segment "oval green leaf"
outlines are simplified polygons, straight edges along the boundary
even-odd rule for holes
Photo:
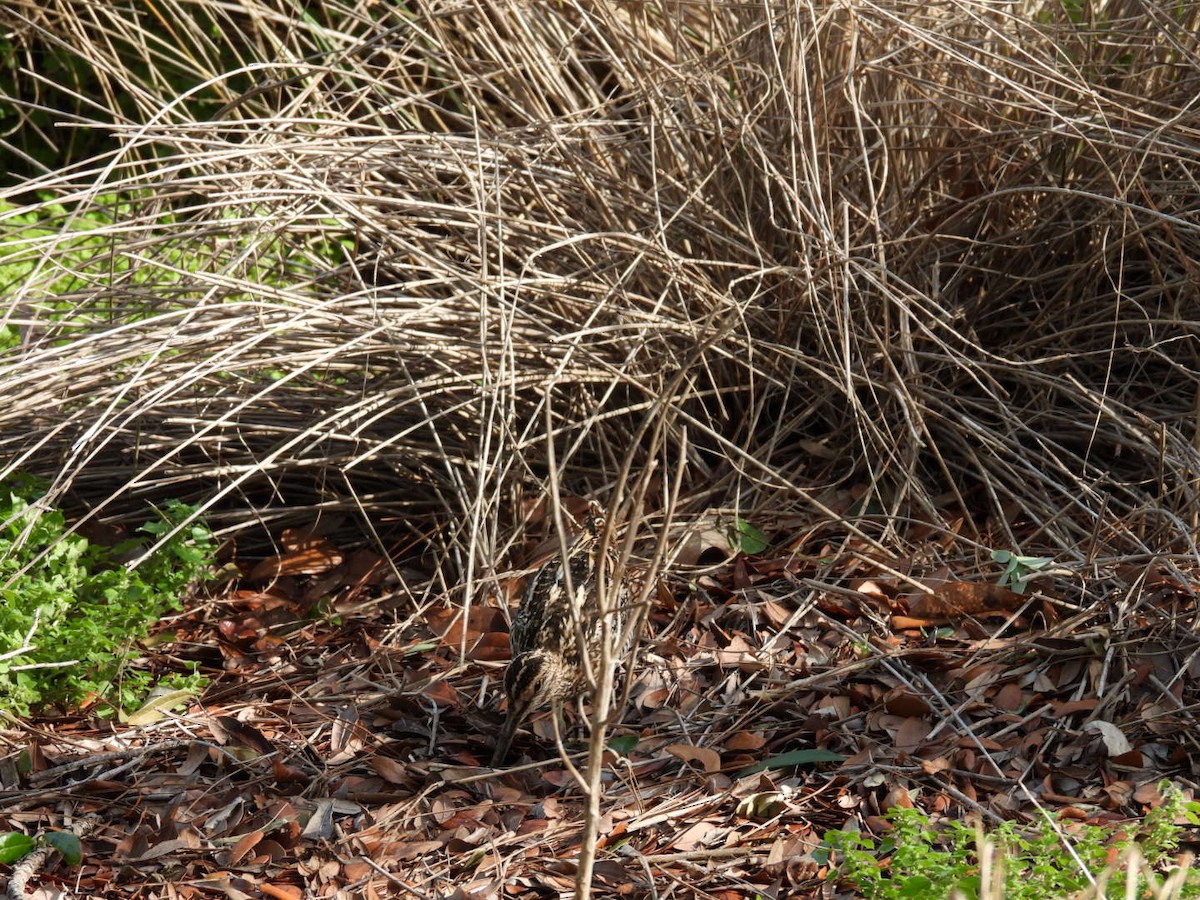
[[[21,859],[34,849],[35,841],[26,834],[15,832],[8,832],[0,836],[0,862],[11,865]]]
[[[82,860],[82,848],[79,838],[74,834],[70,832],[57,831],[47,833],[44,837],[45,842],[56,849],[61,855],[66,863],[71,866],[78,866]]]
[[[639,739],[637,734],[629,734],[611,738],[607,743],[608,748],[619,754],[626,755],[636,748]]]
[[[756,555],[761,553],[770,545],[766,537],[761,531],[741,517],[735,517],[735,531],[733,543],[735,549],[748,555]]]

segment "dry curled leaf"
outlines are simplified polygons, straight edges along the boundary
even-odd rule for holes
[[[257,563],[247,577],[250,582],[267,581],[288,575],[311,575],[323,573],[342,564],[344,557],[341,551],[327,538],[319,537],[304,537],[285,542],[285,552],[264,559]]]
[[[1114,757],[1128,753],[1133,749],[1130,743],[1120,728],[1112,723],[1100,720],[1093,720],[1084,726],[1085,730],[1096,731],[1101,735],[1109,756]]]
[[[773,818],[786,808],[786,799],[783,793],[776,791],[753,793],[739,801],[736,810],[737,815],[747,819],[763,820]]]
[[[685,762],[698,763],[706,773],[720,772],[721,767],[720,755],[714,750],[686,744],[672,744],[665,748],[668,753]]]
[[[989,583],[957,581],[944,583],[936,587],[932,594],[921,594],[909,602],[909,613],[913,618],[942,619],[965,615],[979,617],[991,614],[1008,614],[1021,608],[1030,599],[1002,586]]]

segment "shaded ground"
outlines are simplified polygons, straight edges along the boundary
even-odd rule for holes
[[[1107,823],[1141,815],[1159,800],[1156,783],[1164,776],[1191,788],[1198,766],[1195,575],[1164,559],[1112,570],[1097,558],[1088,572],[1058,570],[1034,581],[1025,597],[993,586],[1001,568],[966,538],[938,534],[890,553],[822,524],[780,521],[766,555],[672,569],[655,602],[616,739],[625,738],[608,766],[596,887],[600,896],[853,896],[851,888],[831,885],[813,852],[825,830],[848,824],[881,832],[886,808],[905,803],[952,817],[1030,818],[1039,804],[1073,822]],[[465,621],[453,606],[417,606],[381,557],[292,532],[282,535],[280,558],[253,563],[175,626],[180,640],[154,664],[200,659],[217,677],[202,703],[141,729],[81,718],[45,720],[6,734],[4,816],[26,831],[90,823],[80,870],[52,865],[33,882],[99,897],[430,897],[547,897],[572,890],[583,799],[554,750],[548,718],[518,736],[515,760],[534,760],[497,773],[483,766],[501,718],[499,678],[507,650],[503,612],[485,597]],[[797,767],[778,756],[811,747],[836,752],[844,761]],[[500,579],[501,589],[515,597],[522,577],[516,570]]]

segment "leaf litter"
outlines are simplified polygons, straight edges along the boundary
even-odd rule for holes
[[[687,895],[854,896],[830,881],[815,851],[825,830],[847,826],[882,832],[890,806],[915,805],[938,817],[1034,820],[1039,807],[1093,825],[1137,817],[1161,801],[1155,784],[1165,775],[1188,787],[1199,758],[1195,582],[1174,560],[1068,572],[1037,580],[1024,595],[995,584],[1000,569],[965,540],[913,546],[891,556],[813,523],[773,544],[790,546],[787,556],[728,555],[714,566],[676,566],[655,593],[623,710],[610,734],[594,891],[599,896]],[[518,579],[470,605],[448,599],[406,609],[384,559],[297,530],[280,537],[277,556],[244,563],[244,573],[175,624],[174,657],[149,655],[155,666],[198,660],[215,681],[181,713],[158,704],[146,725],[63,716],[8,729],[3,804],[10,829],[32,832],[90,822],[80,867],[49,866],[40,879],[94,897],[534,897],[571,892],[585,803],[557,753],[548,716],[537,717],[517,740],[511,769],[484,768],[500,721],[507,618],[499,598],[519,591]],[[578,752],[582,726],[568,713],[567,746]]]

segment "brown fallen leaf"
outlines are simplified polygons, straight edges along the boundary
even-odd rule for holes
[[[1121,729],[1113,723],[1101,720],[1094,720],[1084,725],[1084,731],[1096,731],[1100,734],[1110,757],[1116,757],[1130,752],[1133,748]]]
[[[351,702],[338,705],[330,733],[328,762],[341,757],[354,752],[362,745],[366,738],[366,730],[361,726],[357,709]]]
[[[369,761],[370,767],[386,781],[393,784],[405,784],[411,780],[406,768],[401,762],[390,757],[375,755]]]
[[[726,530],[718,526],[715,519],[696,523],[687,533],[677,553],[676,563],[682,566],[691,566],[696,564],[704,554],[717,555],[721,559],[726,559],[733,555],[733,549],[730,544],[729,536]]]
[[[1162,805],[1163,799],[1162,793],[1157,782],[1152,779],[1143,783],[1136,788],[1132,795],[1133,800],[1150,808],[1155,808]]]
[[[720,756],[715,750],[684,744],[673,744],[666,747],[666,751],[682,761],[699,763],[705,772],[709,774],[719,772],[721,768]]]
[[[935,757],[937,758],[926,760],[919,760],[918,764],[925,773],[931,775],[950,771],[953,767],[950,760],[944,757]]]
[[[289,885],[273,885],[269,883],[262,883],[257,887],[267,896],[276,900],[301,900],[303,893],[299,888]]]
[[[633,883],[634,879],[622,863],[614,859],[595,860],[593,872],[595,876],[609,884],[618,886]]]
[[[760,610],[771,624],[777,627],[786,625],[791,619],[794,612],[781,603],[769,598],[766,598],[758,605]]]
[[[922,717],[932,714],[932,707],[925,699],[903,687],[897,687],[890,691],[884,698],[884,708],[891,714],[906,717]]]
[[[1127,766],[1133,769],[1139,769],[1145,766],[1146,762],[1146,757],[1142,755],[1141,750],[1131,750],[1112,757],[1112,762],[1118,766]]]
[[[437,609],[430,611],[426,618],[429,627],[436,633],[440,635],[445,645],[457,651],[465,643],[468,650],[487,633],[507,633],[508,630],[502,609],[473,604],[464,618],[462,609]]]
[[[924,719],[913,717],[906,717],[895,732],[894,741],[897,749],[903,751],[911,753],[916,751],[932,729],[931,723]]]
[[[391,848],[397,859],[404,860],[418,859],[430,853],[436,852],[445,848],[441,841],[415,841],[398,843]]]
[[[512,654],[509,634],[505,632],[490,632],[482,635],[469,650],[468,657],[474,661],[490,662],[508,660]]]
[[[775,817],[786,808],[786,798],[781,791],[767,791],[751,794],[739,801],[735,811],[738,816],[748,819],[765,820]]]
[[[458,693],[448,681],[439,679],[426,685],[419,690],[420,694],[436,702],[444,707],[458,707],[461,701]]]
[[[993,704],[999,709],[1009,712],[1018,712],[1026,705],[1027,699],[1026,695],[1019,684],[1011,682],[1002,686],[993,699]]]
[[[308,784],[311,780],[310,774],[304,770],[284,763],[276,758],[272,762],[272,776],[277,784]]]
[[[229,852],[228,860],[226,864],[231,867],[236,867],[263,839],[265,835],[260,829],[242,836]]]
[[[255,849],[255,856],[256,860],[268,860],[272,863],[276,864],[286,858],[288,853],[281,844],[276,841],[270,840],[263,840]]]
[[[722,667],[748,666],[761,667],[755,655],[753,648],[741,634],[735,634],[725,648],[717,652],[717,663]]]
[[[249,749],[262,756],[266,756],[274,753],[276,749],[273,743],[257,729],[230,716],[221,715],[209,721],[209,726],[216,738],[223,744],[231,744]]]
[[[151,847],[137,857],[128,857],[127,861],[133,863],[143,863],[148,862],[183,851],[197,850],[196,841],[190,835],[180,836],[180,838],[161,842]]]
[[[321,574],[342,564],[344,557],[341,551],[328,539],[321,537],[313,537],[294,541],[283,553],[263,559],[256,564],[246,578],[252,582],[266,581],[285,576]]]
[[[352,883],[365,881],[365,879],[375,871],[369,864],[364,861],[352,861],[344,862],[341,869],[342,874],[346,881]]]
[[[668,846],[680,852],[690,852],[705,846],[716,837],[717,833],[723,833],[726,829],[712,822],[703,820],[693,824],[676,837]]]
[[[894,588],[886,587],[876,580],[872,578],[866,578],[864,579],[855,579],[851,581],[850,588],[860,593],[888,603],[895,592]]]
[[[989,583],[956,581],[944,583],[934,588],[933,594],[920,594],[909,601],[909,614],[915,618],[944,619],[963,615],[980,616],[1016,612],[1030,599],[1002,586]]]
[[[440,796],[433,799],[430,805],[430,809],[433,819],[444,828],[458,813],[458,808],[445,796]]]
[[[347,581],[357,587],[369,586],[379,584],[385,581],[391,570],[387,560],[370,550],[366,549],[359,549],[351,554],[347,561]]]
[[[724,748],[728,751],[755,750],[760,748],[766,744],[766,738],[762,735],[754,732],[742,731],[734,734],[727,739],[724,744]]]
[[[563,817],[564,811],[560,802],[557,798],[547,797],[530,810],[531,815],[549,820],[556,820]]]
[[[1093,697],[1078,700],[1066,701],[1051,701],[1051,711],[1054,719],[1064,719],[1078,712],[1089,712],[1095,709],[1099,702],[1098,698]]]
[[[635,702],[644,709],[658,709],[663,707],[669,699],[671,695],[670,689],[664,687],[652,690],[648,690],[641,693],[637,697]]]

